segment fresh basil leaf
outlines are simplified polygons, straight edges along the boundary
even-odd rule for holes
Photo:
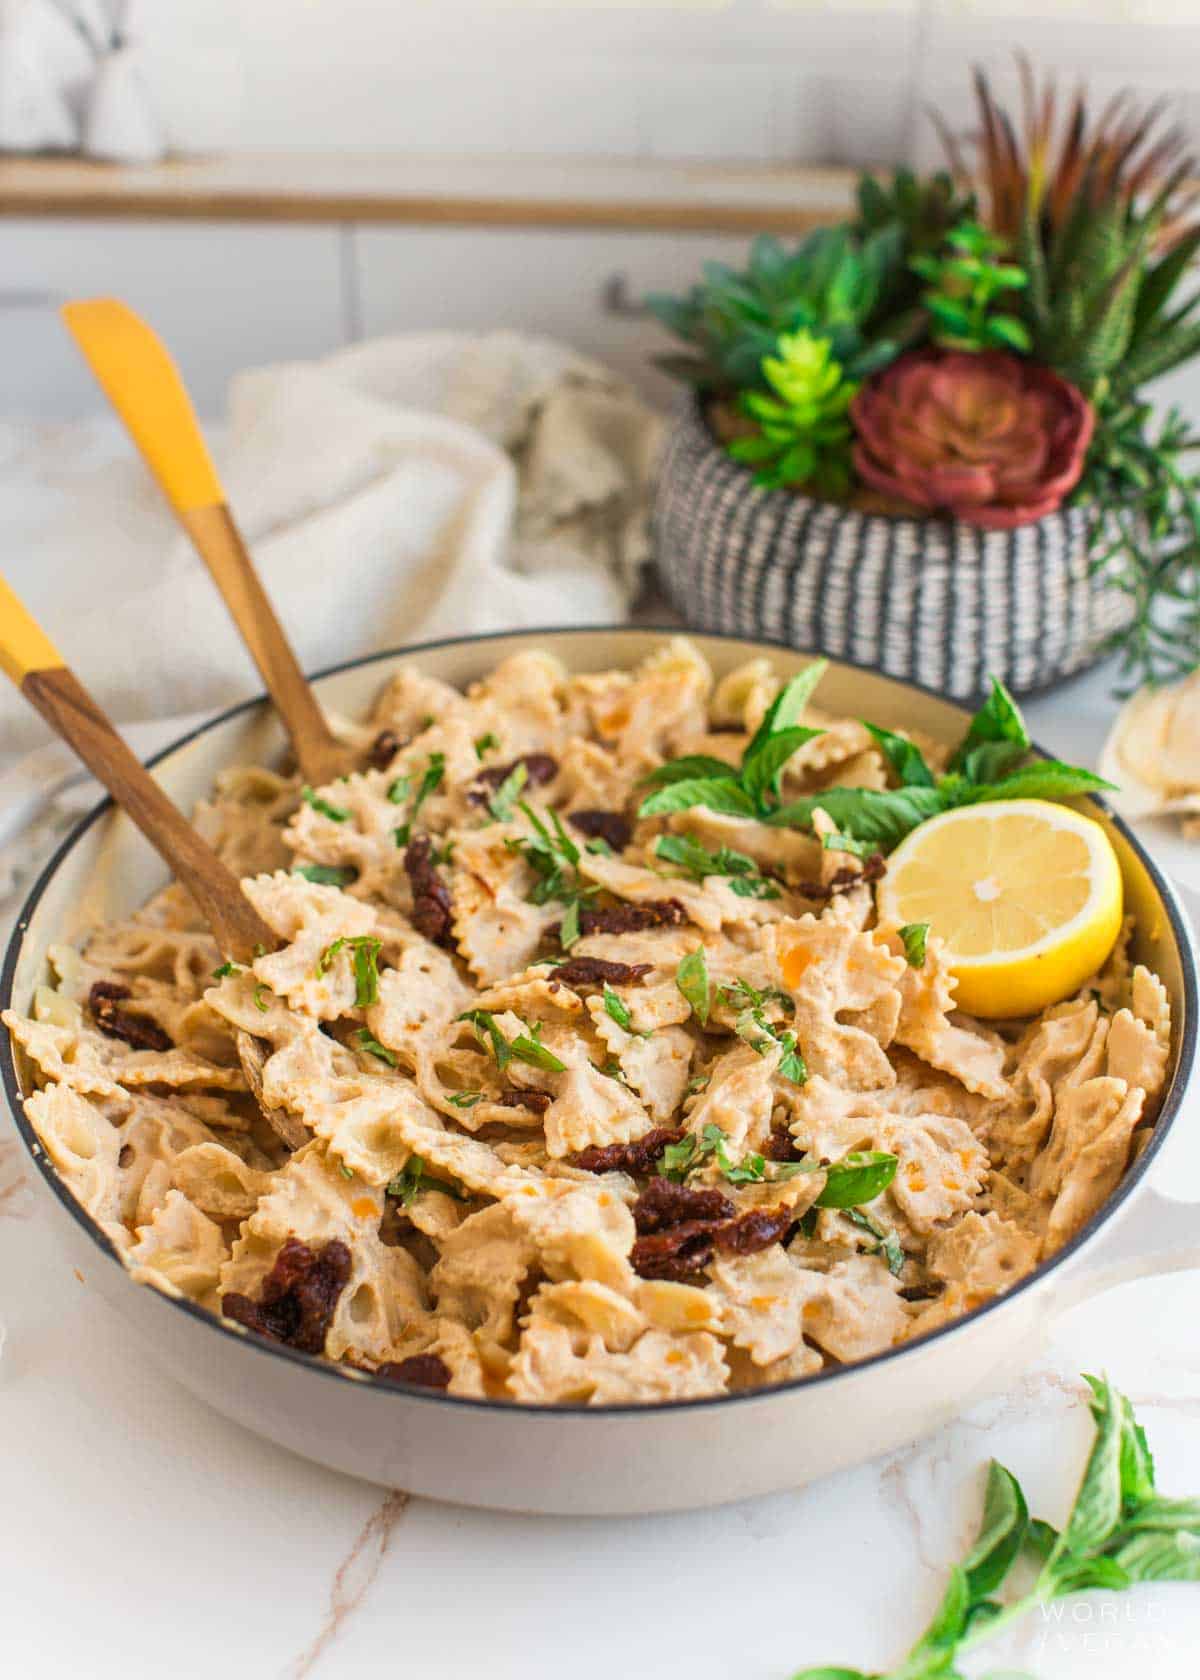
[[[946,808],[943,796],[936,788],[912,787],[885,791],[869,789],[835,787],[807,796],[772,813],[765,820],[771,825],[811,830],[813,811],[818,807],[824,810],[840,831],[861,840],[875,843],[879,849],[890,850],[923,821]]]
[[[357,1044],[365,1051],[393,1067],[397,1066],[397,1059],[394,1053],[379,1042],[365,1027],[360,1029],[356,1035]]]
[[[967,753],[964,759],[961,772],[968,782],[976,784],[986,784],[997,780],[1011,772],[1027,756],[1028,746],[1016,741],[983,742]]]
[[[705,948],[701,945],[681,959],[676,969],[676,982],[678,989],[702,1026],[707,1024],[711,1002],[711,991],[707,967]]]
[[[643,785],[657,787],[668,785],[679,781],[700,778],[728,779],[735,781],[739,778],[737,768],[723,760],[707,755],[689,755],[668,762],[656,768],[642,779]]]
[[[460,1109],[468,1110],[474,1107],[483,1100],[483,1091],[471,1090],[465,1090],[449,1096],[447,1100],[453,1106]]]
[[[568,950],[581,936],[580,905],[578,898],[574,898],[568,903],[560,925],[559,936],[560,944],[563,950]]]
[[[790,1680],[871,1680],[873,1679],[862,1671],[841,1667],[832,1667],[825,1666],[797,1671]]]
[[[1057,1546],[1060,1538],[1059,1531],[1043,1519],[1030,1518],[1026,1533],[1026,1545],[1043,1561],[1049,1558]]]
[[[1116,791],[1113,784],[1085,769],[1052,760],[1038,760],[989,785],[974,792],[964,802],[971,803],[1022,798],[1060,800],[1081,795]]]
[[[488,800],[488,810],[495,821],[506,822],[511,818],[514,806],[528,778],[527,764],[519,760]]]
[[[393,804],[402,804],[409,798],[411,791],[411,777],[403,776],[393,780],[387,790],[387,800]]]
[[[888,1230],[858,1208],[852,1207],[841,1210],[845,1218],[854,1225],[865,1230],[876,1239],[876,1248],[869,1252],[881,1254],[892,1276],[899,1276],[904,1268],[906,1257],[898,1236],[894,1230]]]
[[[1193,1530],[1178,1530],[1171,1532],[1147,1532],[1138,1534],[1117,1549],[1110,1559],[1093,1560],[1097,1562],[1113,1562],[1123,1573],[1129,1582],[1166,1581],[1200,1581],[1200,1534]]]
[[[453,1183],[428,1175],[424,1158],[415,1154],[410,1156],[403,1169],[386,1186],[386,1195],[399,1201],[406,1208],[411,1207],[418,1193],[437,1191],[457,1201],[464,1202],[470,1200],[469,1195]]]
[[[919,968],[924,966],[927,954],[927,943],[931,924],[923,922],[907,924],[899,928],[899,934],[909,966]]]
[[[733,876],[728,879],[728,886],[736,896],[762,900],[778,899],[781,895],[779,886],[768,878],[758,875],[750,877]]]
[[[1122,1435],[1120,1474],[1123,1508],[1127,1514],[1135,1511],[1156,1500],[1154,1460],[1143,1428],[1137,1421],[1132,1405],[1127,1396],[1120,1395]],[[1089,1384],[1095,1384],[1097,1379],[1088,1377]]]
[[[742,763],[745,767],[762,749],[766,741],[773,735],[796,725],[828,667],[828,660],[817,659],[789,681],[771,703],[743,755]]]
[[[344,888],[356,881],[359,873],[358,869],[352,866],[335,866],[320,864],[296,866],[291,872],[301,876],[314,884],[329,885]]]
[[[823,732],[805,727],[793,726],[780,729],[770,735],[756,748],[752,744],[743,757],[740,780],[743,787],[757,805],[762,805],[768,796],[777,792],[780,777],[786,765],[800,747]]]
[[[881,749],[891,768],[898,778],[902,786],[920,786],[931,787],[935,785],[933,774],[919,748],[905,736],[886,730],[863,720],[864,725]]]
[[[1066,1558],[1099,1550],[1115,1531],[1122,1516],[1121,1465],[1122,1441],[1122,1410],[1115,1392],[1107,1382],[1093,1381],[1091,1408],[1096,1427],[1096,1435],[1075,1502],[1061,1537],[1060,1546]]]
[[[315,793],[313,787],[305,785],[301,790],[301,796],[304,802],[320,814],[337,823],[342,823],[349,820],[351,814],[349,810],[333,804]]]
[[[871,843],[837,832],[822,835],[822,849],[864,858],[870,855],[873,849]]]
[[[474,749],[478,760],[482,761],[487,752],[495,749],[499,744],[498,739],[494,733],[488,732],[478,737],[474,742]]]
[[[1174,1499],[1153,1495],[1125,1517],[1122,1524],[1123,1533],[1147,1530],[1193,1529],[1200,1534],[1200,1499]]]
[[[754,802],[736,781],[707,777],[684,779],[661,788],[647,797],[639,808],[639,816],[661,815],[702,806],[719,814],[753,817],[757,814]]]
[[[817,1199],[817,1205],[832,1208],[848,1208],[873,1201],[892,1183],[898,1166],[898,1159],[894,1154],[880,1151],[853,1151],[828,1166],[825,1185]]]
[[[533,1034],[520,1034],[511,1041],[511,1051],[513,1058],[540,1069],[552,1072],[566,1072],[566,1065],[547,1048],[541,1044],[538,1034],[538,1029],[534,1029]]]
[[[654,849],[656,857],[681,869],[699,882],[716,872],[716,855],[687,835],[665,834],[657,838]]]
[[[1028,751],[1030,740],[1022,716],[1014,700],[1002,683],[992,677],[990,695],[973,717],[966,733],[947,766],[951,772],[963,770],[969,755],[979,745],[992,742],[1008,742]]]
[[[677,1144],[668,1145],[659,1159],[658,1174],[675,1182],[683,1182],[689,1174],[694,1169],[713,1152],[714,1145],[710,1137],[701,1138],[689,1132]],[[704,1131],[708,1134],[720,1128],[706,1127]]]
[[[944,1663],[936,1665],[926,1659],[950,1659],[963,1634],[972,1599],[967,1573],[960,1565],[951,1570],[950,1579],[932,1623],[910,1654],[906,1666],[914,1673],[939,1676],[947,1672]]]
[[[981,1526],[974,1545],[963,1560],[962,1567],[966,1573],[972,1602],[987,1597],[1001,1585],[1024,1545],[1028,1526],[1028,1508],[1020,1484],[1006,1468],[993,1458],[989,1466]]]

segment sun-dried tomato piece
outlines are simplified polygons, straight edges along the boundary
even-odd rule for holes
[[[553,1099],[549,1092],[533,1088],[506,1087],[501,1093],[498,1101],[505,1106],[522,1108],[542,1115],[549,1107]]]
[[[688,919],[683,905],[676,898],[635,903],[621,903],[609,908],[581,908],[579,917],[581,934],[610,933],[614,934],[645,931],[653,928],[685,925]]]
[[[399,1362],[386,1362],[378,1366],[374,1375],[385,1382],[402,1383],[443,1390],[447,1388],[451,1379],[451,1372],[443,1360],[436,1354],[426,1353],[411,1356]]]
[[[368,767],[378,770],[387,769],[395,755],[400,749],[403,743],[397,732],[390,728],[385,728],[377,735],[370,748],[367,757]]]
[[[222,1314],[260,1335],[308,1353],[322,1353],[330,1320],[350,1276],[352,1259],[348,1246],[334,1238],[317,1253],[297,1238],[289,1238],[281,1247],[270,1271],[263,1280],[259,1302],[241,1293],[227,1293],[221,1300]]]
[[[559,964],[552,972],[552,980],[564,984],[575,991],[584,986],[636,984],[652,971],[653,965],[648,963],[630,964],[587,956],[577,956]]]
[[[725,1252],[742,1255],[755,1253],[770,1246],[784,1236],[796,1217],[789,1207],[765,1208],[752,1209],[714,1231],[715,1244]]]
[[[622,852],[630,843],[632,832],[631,822],[621,812],[601,809],[584,809],[570,813],[567,820],[570,825],[589,839],[602,839],[616,852]]]
[[[838,870],[828,882],[804,881],[794,883],[792,889],[805,898],[816,900],[828,900],[860,884],[877,882],[886,874],[886,861],[882,854],[874,853],[862,861],[861,870],[849,866]]]
[[[798,1150],[789,1132],[782,1130],[772,1130],[763,1145],[762,1152],[767,1159],[780,1162],[792,1162],[802,1158],[802,1152]]]
[[[603,1146],[590,1146],[571,1157],[571,1164],[588,1172],[597,1173],[620,1171],[635,1175],[650,1173],[666,1148],[680,1140],[683,1131],[667,1128],[653,1128],[634,1141]]]
[[[525,767],[527,785],[534,786],[548,785],[557,776],[559,768],[558,761],[549,754],[532,753],[520,756],[507,764],[480,769],[475,775],[467,796],[470,803],[478,805],[486,803],[490,793],[498,789],[519,764]]]
[[[107,1036],[123,1041],[135,1049],[164,1052],[174,1048],[172,1039],[158,1024],[144,1016],[118,1007],[119,1003],[133,995],[129,987],[119,982],[98,981],[92,984],[89,995],[89,1008],[98,1029]]]
[[[631,1262],[638,1275],[651,1280],[683,1281],[709,1263],[713,1257],[716,1222],[704,1219],[683,1222],[637,1238],[631,1250]]]
[[[639,1196],[632,1209],[635,1225],[640,1234],[655,1232],[685,1221],[719,1221],[732,1218],[736,1212],[734,1204],[719,1190],[712,1188],[695,1188],[664,1178],[656,1178]]]
[[[444,946],[452,946],[452,909],[450,893],[433,863],[431,838],[424,834],[413,837],[404,852],[404,867],[412,887],[413,905],[410,918],[417,930],[434,943]]]

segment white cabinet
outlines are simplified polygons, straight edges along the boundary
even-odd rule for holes
[[[719,235],[518,229],[360,228],[356,233],[362,336],[431,327],[482,330],[506,326],[562,339],[609,362],[661,400],[669,396],[671,384],[650,366],[649,356],[671,347],[673,341],[651,318],[613,309],[608,288],[616,278],[619,298],[635,305],[648,290],[681,291],[695,282],[706,259],[743,263],[749,239]]]
[[[100,410],[103,399],[57,317],[57,304],[68,298],[114,294],[144,314],[171,348],[202,412],[220,413],[227,381],[239,368],[273,360],[318,356],[344,343],[345,304],[342,282],[343,235],[333,226],[300,227],[222,222],[0,219],[0,414],[45,418],[70,417]]]

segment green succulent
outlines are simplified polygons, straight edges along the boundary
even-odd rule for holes
[[[654,293],[645,300],[650,311],[692,351],[658,357],[657,364],[673,376],[704,391],[724,394],[767,387],[764,362],[775,355],[782,337],[805,330],[824,337],[848,377],[860,379],[891,361],[914,334],[915,321],[885,319],[884,305],[904,271],[905,251],[901,228],[892,225],[860,238],[847,226],[817,229],[790,252],[769,235],[754,240],[746,269],[740,271],[718,263],[705,264],[702,282],[681,297]]]
[[[1029,278],[1021,267],[998,260],[1005,252],[1006,242],[972,221],[964,221],[949,232],[945,240],[949,249],[941,253],[917,255],[910,261],[913,271],[931,283],[920,300],[932,316],[934,341],[948,347],[969,350],[1002,349],[1028,353],[1032,342],[1028,328],[1016,315],[995,310],[993,304],[1001,294],[1026,289]]]
[[[762,373],[774,396],[760,391],[744,391],[738,404],[742,412],[760,428],[754,435],[734,439],[727,448],[732,457],[755,468],[756,483],[771,488],[802,485],[825,497],[844,497],[850,486],[850,450],[852,435],[847,409],[859,385],[846,377],[830,341],[805,328],[780,338],[778,354],[763,359]]]
[[[859,179],[856,196],[859,215],[853,230],[862,238],[888,228],[900,229],[906,261],[896,273],[886,302],[890,309],[909,310],[918,304],[919,284],[910,266],[911,258],[939,252],[950,229],[978,214],[974,193],[961,191],[955,176],[944,170],[922,179],[906,167],[895,171],[889,184],[866,172]]]

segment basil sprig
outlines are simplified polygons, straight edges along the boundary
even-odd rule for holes
[[[869,723],[865,725],[882,751],[899,785],[886,790],[834,787],[807,796],[772,811],[764,820],[775,826],[811,829],[814,809],[822,808],[844,836],[881,850],[891,850],[918,824],[944,811],[973,803],[1021,798],[1059,800],[1112,789],[1112,785],[1090,771],[1054,760],[1027,760],[1030,740],[1017,705],[999,680],[993,679],[989,697],[979,709],[941,776],[935,775],[918,747],[904,737]]]
[[[721,847],[714,853],[687,835],[666,834],[658,836],[654,849],[656,856],[682,870],[693,879],[701,882],[711,876],[727,877],[729,887],[739,896],[766,899],[779,898],[779,885],[761,873],[755,859],[731,848]]]
[[[338,866],[319,864],[299,865],[291,871],[314,884],[330,885],[343,888],[357,880],[359,872],[357,868],[352,866]]]
[[[712,756],[691,755],[665,763],[646,777],[646,783],[655,789],[640,805],[639,816],[649,816],[681,811],[700,806],[722,814],[763,819],[778,808],[779,781],[786,764],[799,748],[822,732],[797,724],[828,663],[819,659],[790,681],[774,699],[736,767]]]
[[[1061,1531],[1029,1515],[1027,1501],[1015,1476],[995,1460],[990,1463],[981,1523],[975,1543],[954,1570],[932,1623],[900,1664],[885,1675],[873,1677],[851,1668],[822,1667],[800,1670],[795,1680],[949,1680],[964,1657],[1030,1612],[1078,1592],[1098,1588],[1117,1592],[1148,1581],[1200,1581],[1200,1500],[1165,1498],[1156,1491],[1153,1456],[1129,1400],[1104,1379],[1086,1376],[1096,1434],[1071,1511]],[[1028,1590],[1005,1603],[995,1596],[1022,1553],[1032,1553],[1041,1566]]]
[[[491,1049],[499,1071],[503,1071],[514,1059],[549,1072],[564,1072],[567,1066],[541,1043],[542,1026],[537,1022],[509,1042],[490,1012],[483,1010],[472,1010],[460,1015],[458,1019],[472,1024],[480,1044]]]
[[[460,1202],[469,1200],[468,1194],[457,1185],[429,1174],[424,1158],[413,1153],[400,1172],[387,1184],[385,1195],[396,1200],[405,1208],[411,1207],[418,1194],[434,1190]]]
[[[344,950],[351,951],[356,988],[355,1003],[357,1007],[371,1007],[378,1001],[378,959],[382,946],[380,939],[372,935],[340,936],[321,952],[314,971],[315,977],[322,978],[338,954]]]
[[[412,801],[406,821],[394,829],[393,838],[397,847],[406,847],[410,841],[416,820],[423,804],[443,783],[445,772],[445,758],[443,752],[435,751],[431,755]],[[397,778],[388,791],[388,798],[392,803],[401,804],[408,800],[411,789],[411,779],[407,777]]]

